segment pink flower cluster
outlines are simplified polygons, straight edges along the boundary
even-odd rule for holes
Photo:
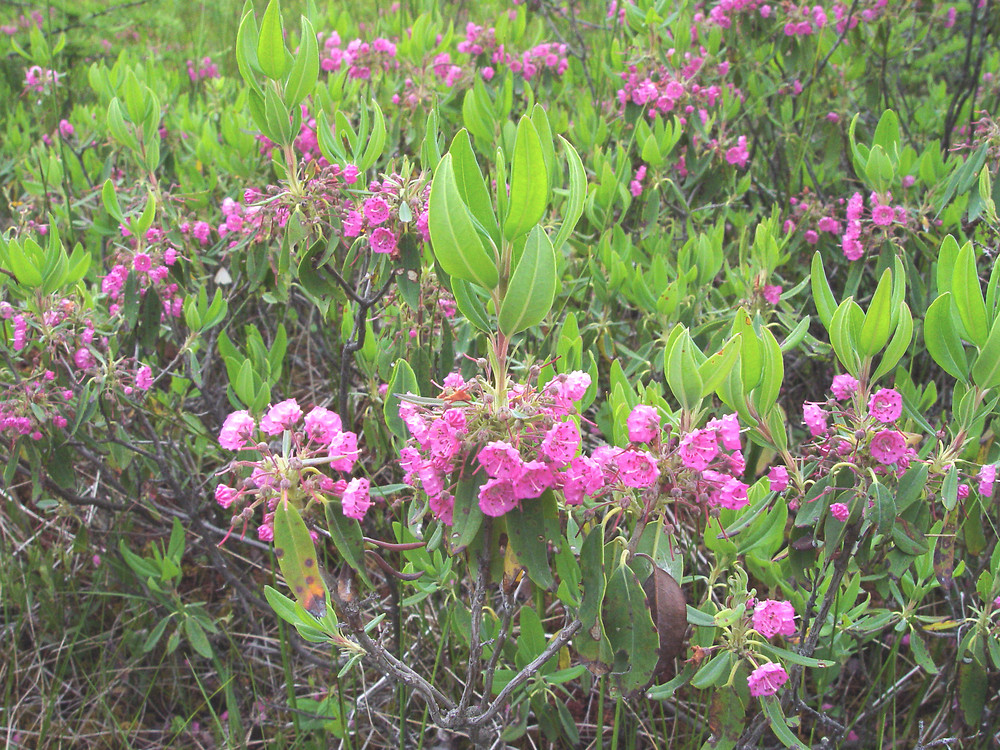
[[[134,277],[139,295],[144,296],[153,288],[159,296],[162,306],[161,320],[181,316],[183,300],[178,283],[168,281],[171,266],[175,264],[179,256],[177,249],[167,240],[164,231],[157,227],[151,227],[140,243],[126,226],[122,225],[119,230],[126,241],[125,246],[119,246],[112,257],[113,267],[101,280],[101,290],[111,302],[109,309],[111,316],[120,313],[125,285],[130,277]]]
[[[22,13],[17,19],[15,23],[0,26],[0,32],[9,36],[13,36],[22,30],[30,30],[33,26],[42,29],[44,21],[44,14],[39,10],[34,10],[28,15]]]
[[[433,514],[449,526],[452,522],[455,485],[465,472],[481,473],[483,480],[478,492],[479,507],[485,515],[499,517],[550,489],[561,490],[568,504],[577,504],[600,491],[607,483],[604,465],[594,451],[594,456],[577,455],[583,442],[576,422],[574,402],[582,398],[590,384],[590,377],[581,371],[558,376],[540,389],[514,383],[509,389],[507,406],[500,407],[479,381],[464,381],[457,372],[446,377],[440,403],[429,406],[402,399],[399,412],[412,437],[400,452],[400,464],[406,473],[403,481],[426,492]],[[511,430],[515,413],[520,426],[516,432]]]
[[[487,56],[492,66],[505,67],[515,74],[519,74],[526,80],[530,80],[545,72],[550,72],[561,77],[568,67],[567,45],[562,43],[544,42],[520,53],[512,52],[497,42],[494,27],[485,27],[469,22],[466,26],[464,40],[457,45],[458,52],[476,57]],[[480,72],[486,80],[490,80],[495,72],[494,67],[483,67]],[[436,75],[442,76],[442,72],[435,70]]]
[[[860,192],[855,192],[847,203],[846,228],[841,239],[842,251],[847,259],[853,261],[859,260],[865,252],[865,247],[861,240],[863,231],[862,218],[864,209],[863,198]],[[907,222],[907,212],[904,206],[900,205],[894,207],[887,204],[891,199],[891,194],[886,194],[883,198],[873,191],[869,198],[871,205],[871,227],[890,227],[895,224],[905,226]]]
[[[245,410],[233,412],[226,419],[219,433],[219,446],[232,451],[250,450],[260,454],[255,460],[236,460],[231,466],[243,476],[234,485],[220,484],[215,489],[215,499],[224,508],[233,508],[233,527],[240,521],[245,525],[253,518],[256,507],[264,506],[264,517],[256,532],[262,541],[273,540],[273,512],[280,498],[284,495],[297,504],[314,500],[323,505],[332,497],[339,500],[344,516],[362,520],[371,504],[369,479],[361,478],[334,478],[319,469],[323,466],[341,474],[350,474],[359,455],[357,434],[343,429],[339,415],[323,407],[315,407],[305,415],[295,399],[289,399],[269,407],[259,423]],[[257,441],[258,432],[268,437],[287,436],[288,454],[276,454],[264,440]]]
[[[428,206],[430,186],[419,181],[405,184],[400,174],[387,175],[382,181],[374,181],[368,186],[371,193],[359,206],[346,209],[343,221],[344,236],[350,238],[366,236],[372,253],[398,255],[398,242],[409,222],[402,222],[400,218],[401,205],[405,200],[411,219],[415,217],[416,228],[424,242],[429,242],[428,219]]]
[[[29,67],[25,72],[25,76],[24,89],[38,94],[45,94],[53,87],[58,84],[59,79],[64,75],[52,70],[43,68],[37,65]]]
[[[349,78],[365,80],[370,79],[374,71],[386,71],[397,68],[399,64],[396,58],[396,45],[388,39],[376,38],[370,42],[359,39],[355,39],[342,48],[342,39],[336,31],[332,31],[324,40],[322,31],[316,38],[321,43],[320,64],[321,69],[328,72],[335,72],[346,66]]]
[[[208,78],[219,78],[220,76],[217,65],[207,56],[202,58],[201,62],[196,67],[196,63],[191,60],[187,60],[186,65],[188,74],[192,84]]]

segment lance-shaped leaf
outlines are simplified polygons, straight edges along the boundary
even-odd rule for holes
[[[364,545],[363,534],[359,523],[356,519],[345,517],[341,509],[332,501],[325,504],[325,514],[327,522],[327,527],[338,551],[345,561],[361,578],[372,589],[373,585],[367,574],[364,558]]]
[[[300,104],[305,98],[311,94],[317,82],[319,69],[319,58],[315,32],[310,21],[303,15],[301,21],[300,45],[284,88],[284,100],[290,110]]]
[[[401,441],[405,441],[407,437],[407,429],[399,415],[400,395],[409,393],[419,395],[419,386],[415,373],[407,360],[399,359],[396,363],[389,381],[383,411],[386,423],[392,433]]]
[[[837,308],[837,303],[826,276],[821,254],[817,251],[813,256],[810,275],[813,297],[820,319],[825,327],[829,329],[835,312]]]
[[[741,346],[741,335],[737,335],[730,338],[720,351],[712,355],[697,368],[703,384],[701,397],[704,398],[712,394],[728,377],[734,367],[738,366]]]
[[[508,240],[512,240],[528,232],[543,216],[549,200],[550,184],[542,147],[537,131],[530,118],[525,114],[518,124],[513,155],[509,207],[503,233]]]
[[[761,333],[761,350],[763,363],[761,380],[754,394],[755,405],[759,414],[765,414],[776,401],[783,379],[783,360],[780,346],[769,329],[764,326]]]
[[[623,693],[639,689],[649,684],[656,669],[659,639],[651,618],[644,593],[631,569],[626,565],[620,565],[608,579],[602,614],[614,655],[614,672],[620,676]]]
[[[543,589],[552,589],[555,584],[548,557],[548,545],[549,535],[545,527],[555,521],[557,511],[554,496],[551,490],[546,490],[540,498],[523,500],[521,508],[512,510],[505,515],[509,540],[517,559],[526,569],[531,580]]]
[[[978,357],[972,368],[972,377],[975,384],[984,390],[1000,386],[1000,317],[993,324],[988,338],[982,347]]]
[[[878,366],[872,376],[872,382],[889,372],[899,361],[908,348],[912,338],[913,327],[912,316],[908,307],[904,302],[900,304],[900,314],[897,320],[895,330]]]
[[[483,525],[485,516],[479,506],[479,490],[486,480],[485,472],[479,467],[477,459],[471,457],[466,462],[462,471],[462,475],[457,484],[454,497],[453,518],[450,539],[453,554],[459,554],[474,541]]]
[[[974,253],[971,243],[967,243],[959,251],[952,278],[953,300],[958,310],[961,321],[966,331],[968,340],[981,347],[987,339],[988,331],[985,302],[981,290],[977,272]]]
[[[488,252],[473,223],[471,215],[458,190],[451,155],[447,154],[442,158],[434,178],[429,203],[428,224],[434,253],[443,270],[453,277],[473,282],[487,289],[495,288],[499,280],[495,258]]]
[[[319,618],[325,614],[326,604],[326,587],[318,567],[316,551],[308,530],[297,508],[289,501],[285,493],[275,509],[273,523],[275,552],[281,572],[297,600],[307,611]]]
[[[270,0],[262,19],[256,50],[257,56],[257,62],[264,75],[275,80],[283,78],[289,68],[288,54],[284,45],[282,23],[279,0]]]
[[[462,128],[453,140],[448,153],[452,156],[452,167],[459,193],[473,216],[487,231],[498,246],[501,241],[499,226],[487,186],[472,148],[467,129]]]
[[[703,389],[703,382],[699,373],[698,365],[693,352],[695,345],[688,332],[685,328],[675,340],[667,358],[666,377],[669,387],[683,408],[690,411],[696,407],[700,400]]]
[[[952,308],[951,293],[946,293],[937,298],[927,309],[924,324],[924,339],[928,352],[938,365],[953,377],[964,382],[968,380],[968,359],[952,316]]]
[[[868,357],[872,357],[882,349],[889,340],[890,330],[890,303],[892,279],[891,271],[887,269],[883,272],[867,312],[859,336],[858,345],[861,355]]]
[[[513,273],[500,308],[499,321],[500,330],[508,337],[542,321],[550,310],[556,292],[556,274],[554,249],[546,233],[536,225],[529,235],[516,268]]]
[[[573,232],[583,212],[587,191],[587,177],[582,161],[578,153],[568,141],[561,136],[558,136],[563,145],[569,168],[569,175],[570,181],[567,199],[562,205],[562,222],[553,241],[554,249],[559,250]]]

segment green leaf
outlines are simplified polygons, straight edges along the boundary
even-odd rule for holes
[[[833,317],[829,331],[832,346],[840,362],[851,375],[858,377],[861,365],[857,343],[861,327],[864,321],[864,313],[852,298],[848,296],[838,307]]]
[[[811,275],[812,296],[819,316],[824,326],[829,330],[834,313],[837,308],[837,303],[826,277],[821,254],[817,250],[812,258]]]
[[[184,621],[184,627],[189,643],[196,652],[202,656],[209,659],[213,657],[213,651],[204,630],[198,621],[191,617],[187,617]]]
[[[868,511],[868,519],[876,526],[877,532],[884,535],[892,531],[897,514],[895,500],[889,489],[880,483],[875,482],[870,489],[874,503]]]
[[[924,322],[924,340],[928,352],[937,364],[953,377],[963,382],[967,382],[969,368],[966,354],[952,316],[952,296],[950,292],[941,295],[928,307]]]
[[[386,423],[392,433],[401,441],[405,441],[408,436],[408,430],[399,415],[400,395],[409,393],[419,396],[419,385],[415,374],[407,359],[398,359],[395,364],[389,381],[383,408],[383,412]]]
[[[872,357],[880,351],[888,342],[890,333],[890,303],[892,276],[890,269],[886,269],[880,279],[861,328],[858,343],[859,353],[867,357]]]
[[[367,145],[362,155],[355,157],[358,169],[363,173],[374,165],[383,152],[386,138],[386,130],[384,116],[376,100],[372,98],[371,102],[374,113],[372,124],[372,131]]]
[[[631,569],[626,565],[619,565],[608,580],[602,613],[606,630],[614,655],[614,672],[620,675],[622,691],[626,692],[642,688],[650,682],[656,669],[659,640],[646,601],[645,594]]]
[[[733,652],[725,650],[718,653],[700,667],[698,671],[691,680],[691,686],[700,689],[723,685],[731,674],[733,663]]]
[[[359,522],[355,519],[344,516],[342,509],[337,507],[336,503],[329,502],[325,504],[325,515],[328,529],[338,552],[369,588],[375,588],[367,574],[364,558],[364,544],[363,535]]]
[[[783,359],[780,346],[770,330],[763,326],[761,331],[763,360],[762,377],[754,395],[755,406],[759,414],[766,414],[771,407],[775,403],[783,381]]]
[[[730,338],[719,352],[712,355],[698,367],[698,374],[703,384],[701,397],[704,398],[712,394],[727,378],[731,373],[732,369],[738,365],[741,347],[740,335]]]
[[[284,46],[282,22],[280,10],[280,0],[270,0],[262,19],[256,51],[258,64],[262,72],[268,77],[275,80],[281,79],[289,69],[289,63],[288,54]]]
[[[994,322],[988,338],[981,348],[979,355],[972,368],[972,379],[977,386],[984,390],[1000,386],[1000,316]]]
[[[457,278],[450,278],[451,287],[459,312],[478,329],[486,333],[493,333],[493,328],[486,316],[485,306],[474,287],[464,280]]]
[[[523,500],[520,508],[508,512],[505,516],[509,541],[518,560],[526,569],[531,580],[544,590],[550,590],[556,585],[548,558],[548,545],[550,537],[547,527],[557,522],[555,498],[551,490],[546,490],[540,498]]]
[[[471,214],[462,199],[457,187],[450,154],[446,154],[441,160],[434,178],[429,203],[429,228],[433,250],[438,261],[446,273],[453,277],[470,281],[490,290],[496,287],[499,281],[495,258],[490,256],[472,222]]]
[[[500,307],[499,328],[508,337],[539,323],[545,318],[551,308],[556,290],[556,274],[554,249],[547,235],[541,227],[535,225],[529,234],[519,261],[512,275]]]
[[[764,710],[770,721],[771,729],[779,740],[790,750],[806,750],[806,746],[801,743],[788,726],[787,720],[782,712],[780,701],[775,695],[761,697],[760,701]]]
[[[693,352],[695,345],[688,331],[684,329],[676,338],[667,357],[665,376],[671,391],[684,409],[690,411],[696,408],[701,398],[704,387]]]
[[[307,97],[311,94],[317,84],[319,69],[319,57],[315,30],[306,16],[301,16],[300,47],[296,54],[290,71],[284,87],[284,101],[289,110],[295,108]]]
[[[836,661],[818,659],[802,655],[796,652],[786,649],[765,642],[758,644],[759,648],[769,655],[776,661],[783,663],[792,663],[811,668],[828,668],[836,665]]]
[[[553,247],[558,251],[571,235],[582,215],[587,192],[587,176],[580,156],[570,143],[561,136],[558,136],[563,145],[567,159],[570,180],[568,197],[561,207],[562,221],[553,241]]]
[[[524,114],[518,124],[513,155],[509,207],[504,227],[504,235],[508,240],[512,240],[528,232],[543,216],[549,201],[550,187],[542,146],[537,132],[530,118]]]
[[[465,464],[455,490],[453,514],[453,524],[450,535],[452,554],[457,555],[474,541],[482,526],[485,517],[479,506],[478,493],[486,478],[484,470],[475,471],[478,466],[478,460],[471,456]]]
[[[114,184],[110,178],[104,184],[102,190],[102,200],[106,210],[120,224],[124,225],[126,221],[118,200]]]
[[[257,60],[257,43],[260,39],[252,4],[248,3],[244,11],[237,35],[236,48],[236,54],[239,72],[254,94],[263,99],[263,92],[256,78],[257,74],[262,73]]]
[[[912,339],[913,325],[912,316],[907,305],[903,302],[900,306],[900,315],[897,321],[896,328],[879,364],[871,378],[871,382],[877,381],[880,377],[893,369],[907,350]]]
[[[326,587],[318,567],[316,551],[308,530],[298,510],[285,496],[280,499],[275,509],[273,522],[274,548],[281,572],[296,598],[305,610],[317,617],[323,617],[326,607]]]
[[[960,318],[967,334],[967,338],[977,346],[982,347],[988,336],[988,327],[985,303],[980,285],[976,267],[975,256],[971,243],[966,243],[959,252],[952,279],[953,300],[958,310]]]
[[[501,241],[500,231],[489,191],[472,148],[467,129],[462,128],[456,135],[452,142],[448,153],[452,155],[452,166],[458,191],[473,216],[489,234],[498,247]]]

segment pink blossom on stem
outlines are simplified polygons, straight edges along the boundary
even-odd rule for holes
[[[789,477],[787,469],[783,466],[773,466],[769,473],[768,477],[770,484],[770,490],[774,492],[782,492],[788,487],[789,481]]]
[[[770,638],[776,635],[789,636],[794,635],[796,629],[794,621],[795,613],[793,605],[789,601],[769,600],[757,602],[753,614],[753,626],[755,630],[766,638]]]
[[[981,467],[978,477],[979,482],[978,489],[980,495],[987,498],[992,496],[997,472],[997,464],[986,464]]]
[[[894,465],[906,454],[906,444],[904,436],[896,430],[882,430],[872,437],[870,445],[870,453],[875,460],[884,465]]]
[[[362,520],[372,503],[369,493],[371,483],[365,478],[353,478],[348,483],[342,497],[342,509],[344,516],[358,520]]]
[[[270,407],[260,422],[260,427],[263,432],[269,435],[277,435],[287,429],[291,429],[303,415],[302,409],[298,405],[295,399],[288,399]]]
[[[342,422],[338,414],[323,407],[315,407],[305,416],[304,423],[307,436],[313,441],[322,445],[328,445],[333,439],[335,435],[342,431]]]
[[[660,427],[660,417],[658,411],[653,407],[641,404],[636,406],[628,416],[627,421],[629,440],[636,443],[645,443],[652,442],[659,435]]]
[[[803,407],[803,420],[810,430],[811,435],[815,437],[825,433],[827,429],[827,414],[818,403],[806,402]]]
[[[859,386],[859,382],[855,378],[848,374],[841,374],[834,377],[831,387],[831,392],[838,401],[842,401],[848,398],[856,392]]]
[[[256,426],[254,419],[247,410],[239,410],[228,415],[220,431],[219,440],[220,447],[230,450],[240,450],[245,447]]]
[[[883,388],[871,396],[869,403],[869,411],[870,415],[879,421],[887,424],[892,422],[899,418],[902,412],[902,399],[901,394],[893,389],[889,389]]]
[[[765,663],[753,671],[748,678],[748,684],[751,695],[757,697],[773,695],[788,681],[787,671],[778,663]]]
[[[842,523],[846,522],[850,516],[849,507],[843,503],[832,503],[829,507],[831,515],[838,521]]]

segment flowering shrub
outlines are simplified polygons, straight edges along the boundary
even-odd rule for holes
[[[152,675],[133,718],[114,705],[115,727],[146,732],[146,698],[174,719],[159,744],[330,744],[330,735],[373,746],[412,745],[433,729],[444,744],[556,746],[798,747],[817,742],[871,746],[987,745],[1000,713],[994,685],[1000,665],[1000,547],[996,534],[1000,352],[998,165],[997,19],[990,2],[768,4],[761,1],[449,4],[429,9],[310,3],[293,27],[277,1],[248,3],[237,18],[216,7],[157,9],[141,24],[123,22],[131,10],[83,1],[75,12],[19,6],[0,21],[13,52],[1,60],[0,168],[10,209],[0,217],[0,469],[4,476],[0,578],[15,669],[6,693],[25,696],[5,719],[15,743],[62,741],[66,700],[32,702],[38,675],[61,675],[87,697],[88,644],[122,640],[101,657],[107,674]],[[64,642],[71,668],[20,670],[22,644]],[[88,596],[79,608],[57,600],[68,569]],[[248,633],[284,648],[279,672],[257,654]],[[275,639],[273,614],[294,627]],[[159,692],[160,674],[186,684]],[[67,630],[66,611],[89,613]]]

